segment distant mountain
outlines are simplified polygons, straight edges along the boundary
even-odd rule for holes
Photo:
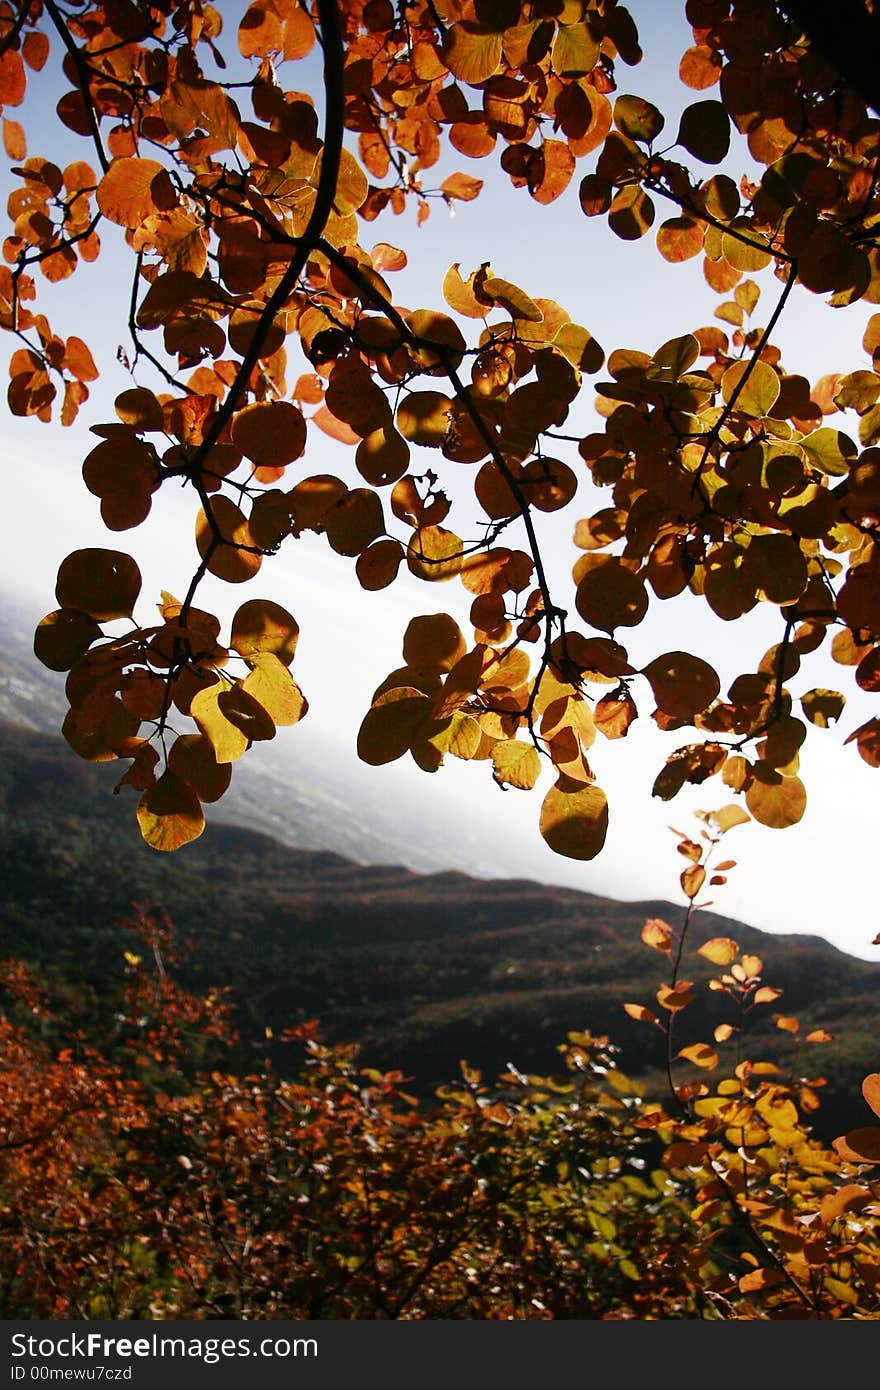
[[[116,924],[135,900],[162,904],[199,948],[188,973],[196,984],[230,984],[239,1003],[243,1037],[254,1039],[307,1017],[318,1017],[332,1037],[362,1041],[365,1062],[404,1069],[422,1094],[455,1075],[460,1057],[494,1075],[511,1061],[524,1071],[554,1071],[557,1046],[574,1028],[609,1034],[622,1045],[624,1069],[648,1076],[661,1066],[660,1034],[623,1014],[625,1001],[651,1002],[664,962],[639,941],[645,916],[678,920],[681,911],[664,902],[624,903],[522,880],[487,881],[452,872],[419,875],[391,865],[361,865],[326,851],[292,850],[253,830],[213,823],[200,840],[175,856],[158,855],[140,842],[131,821],[131,797],[108,792],[118,774],[111,764],[80,763],[59,739],[6,723],[0,728],[0,836],[5,888],[0,957],[14,954],[38,964],[51,986],[92,1019],[112,1009],[112,993],[129,940]],[[802,1048],[773,1026],[770,1008],[747,1042],[747,1051],[830,1079],[822,1124],[835,1133],[864,1120],[857,1083],[875,1065],[879,968],[841,953],[817,937],[780,938],[701,912],[694,923],[692,947],[713,934],[730,935],[764,959],[766,980],[784,990],[778,1007],[836,1035],[831,1046]],[[725,1016],[722,997],[704,992],[683,1017],[679,1043],[706,1039]],[[700,956],[690,955],[686,975],[704,979],[709,969]]]
[[[501,845],[492,850],[472,829],[442,787],[432,786],[428,798],[413,794],[412,781],[401,767],[372,769],[350,757],[342,759],[340,747],[330,742],[310,721],[268,743],[255,745],[235,767],[231,787],[221,802],[209,808],[209,820],[244,825],[262,831],[294,848],[328,850],[363,863],[384,862],[389,856],[389,846],[395,846],[394,860],[423,873],[455,866],[485,876],[509,874],[516,864],[516,852]],[[0,719],[34,730],[57,735],[68,707],[64,692],[65,675],[45,669],[33,655],[34,618],[20,602],[5,599],[2,644],[0,651]]]

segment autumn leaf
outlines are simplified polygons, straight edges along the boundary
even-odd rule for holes
[[[64,560],[59,568],[56,585],[56,597],[62,609],[77,609],[97,622],[103,622],[122,617],[131,617],[141,586],[141,574],[135,562],[128,554],[97,548],[90,548],[75,551]]]
[[[155,784],[143,793],[137,809],[137,818],[143,838],[152,849],[165,852],[173,851],[199,837],[205,828],[205,822],[198,797],[190,786],[171,771],[166,771]]]
[[[601,851],[607,833],[608,809],[606,794],[595,784],[584,786],[561,777],[546,795],[541,810],[540,828],[542,836],[554,851],[567,857],[582,860],[592,859]]]
[[[492,761],[496,780],[503,784],[526,790],[531,789],[536,783],[540,774],[541,766],[537,751],[532,744],[517,740],[502,740],[492,749]]]
[[[172,207],[176,201],[173,185],[164,166],[157,161],[149,158],[134,157],[115,159],[98,185],[97,200],[101,212],[112,221],[126,228],[136,228],[155,212]]]

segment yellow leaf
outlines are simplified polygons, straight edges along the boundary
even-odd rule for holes
[[[784,776],[758,764],[755,769],[755,777],[745,794],[747,807],[756,821],[771,828],[785,828],[800,821],[806,807],[806,791],[802,782],[797,776]]]
[[[308,703],[290,673],[288,667],[270,651],[252,656],[252,671],[244,681],[241,688],[265,709],[276,726],[290,726],[300,721],[308,711]]]
[[[712,1070],[718,1065],[718,1054],[704,1042],[687,1046],[679,1050],[678,1056],[705,1070]]]
[[[686,896],[690,899],[694,899],[700,891],[705,881],[706,871],[702,865],[692,864],[682,872],[680,879],[682,888]]]
[[[204,830],[205,821],[199,800],[192,788],[173,773],[166,770],[156,783],[145,791],[139,803],[136,814],[143,839],[155,850],[166,852],[173,851],[199,837]]]
[[[514,739],[500,741],[491,752],[495,777],[501,783],[525,790],[531,789],[537,781],[541,770],[540,758],[533,744]]]
[[[476,755],[482,741],[482,731],[477,720],[459,709],[451,715],[448,739],[448,752],[461,760],[470,760]]]
[[[248,601],[239,607],[233,619],[229,646],[248,662],[265,653],[271,653],[287,666],[292,662],[296,649],[299,632],[297,621],[281,606],[269,600],[257,599]]]
[[[674,986],[661,986],[658,990],[656,996],[660,1006],[670,1012],[676,1012],[685,1008],[694,999],[694,989],[691,981],[680,981]]]
[[[439,526],[425,526],[415,531],[407,549],[407,568],[417,577],[428,582],[448,581],[460,572],[462,564],[462,541],[457,535]]]
[[[722,835],[739,824],[749,823],[750,818],[747,812],[740,806],[735,803],[731,803],[710,813],[712,820]]]
[[[480,293],[500,307],[504,308],[515,319],[533,323],[540,323],[543,319],[543,312],[537,304],[518,287],[506,280],[490,276],[480,283]]]
[[[217,699],[218,708],[226,719],[242,731],[246,735],[248,742],[270,740],[275,737],[275,724],[268,712],[256,699],[245,690],[242,682],[236,681],[229,688],[221,689]]]
[[[738,953],[738,945],[734,940],[724,937],[718,937],[709,940],[698,948],[698,953],[713,963],[719,966],[726,966],[731,964],[735,959]]]
[[[215,684],[199,691],[193,696],[190,711],[192,717],[213,748],[217,763],[230,763],[241,757],[248,748],[248,738],[241,728],[229,720],[219,706],[219,699],[225,688],[222,684]]]
[[[462,316],[477,318],[485,318],[491,306],[483,300],[477,298],[474,292],[474,284],[481,271],[474,271],[466,282],[460,276],[459,263],[455,263],[445,274],[442,291],[447,304]],[[488,266],[485,262],[481,269],[483,279]]]
[[[431,703],[426,695],[412,687],[404,686],[391,689],[380,695],[362,721],[357,740],[358,756],[366,763],[376,766],[396,760],[408,751],[420,725],[431,715]]]
[[[562,776],[547,793],[541,809],[540,830],[543,837],[553,851],[567,857],[579,860],[592,860],[601,851],[606,838],[608,823],[608,807],[605,792],[596,783],[585,787]]]

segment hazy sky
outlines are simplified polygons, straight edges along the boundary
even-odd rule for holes
[[[625,346],[652,351],[668,339],[710,322],[719,298],[704,282],[699,260],[672,268],[659,258],[650,235],[637,244],[618,242],[603,219],[585,220],[576,201],[580,172],[559,202],[542,209],[500,175],[494,157],[473,166],[455,158],[447,163],[487,179],[483,195],[450,217],[441,201],[418,232],[411,218],[383,217],[362,232],[365,246],[382,239],[406,248],[411,264],[389,280],[400,304],[442,306],[439,286],[450,263],[459,262],[464,276],[483,261],[533,295],[556,299],[609,350]],[[108,255],[45,298],[53,328],[87,338],[104,373],[72,430],[4,417],[5,539],[0,558],[0,589],[23,598],[36,619],[52,608],[56,568],[68,550],[89,544],[131,550],[143,570],[142,615],[163,588],[183,595],[194,567],[192,498],[165,485],[145,526],[131,533],[108,534],[80,477],[81,460],[96,441],[88,425],[113,418],[112,397],[132,382],[114,359],[125,328],[121,307],[129,295],[118,258]],[[374,771],[392,795],[405,799],[455,798],[464,836],[485,836],[488,867],[502,861],[526,874],[620,897],[678,897],[679,860],[668,825],[693,832],[689,808],[719,806],[729,799],[720,783],[689,789],[670,804],[650,799],[650,787],[676,736],[661,737],[650,720],[651,698],[625,741],[597,741],[592,762],[612,805],[607,849],[592,865],[561,860],[545,848],[536,829],[542,791],[500,793],[486,764],[466,765],[451,759],[433,779],[410,765]],[[867,716],[853,699],[837,731],[810,731],[801,759],[809,800],[803,824],[780,833],[750,825],[732,831],[724,850],[740,864],[714,901],[714,909],[771,931],[812,931],[869,960],[879,956],[870,943],[879,926],[864,866],[876,852],[878,777],[842,738]],[[246,597],[273,597],[294,612],[303,631],[294,671],[311,702],[309,717],[301,726],[278,735],[291,743],[316,731],[336,740],[340,764],[355,764],[355,732],[375,686],[399,663],[402,634],[412,613],[448,610],[466,625],[468,598],[459,583],[423,585],[408,577],[379,594],[363,594],[353,576],[353,562],[333,555],[321,539],[289,543],[247,587],[206,582],[198,602],[228,617]],[[692,645],[717,662],[723,688],[778,638],[778,619],[763,609],[734,627],[718,622],[689,598],[652,606],[643,630],[623,634],[636,665],[663,651]],[[795,296],[775,340],[783,350],[786,369],[811,376],[867,366],[860,344],[867,307],[834,312],[804,292]],[[619,68],[618,89],[650,97],[666,111],[671,142],[680,108],[696,97],[677,83],[678,58],[692,38],[677,3],[632,3],[647,58],[638,69]],[[593,507],[588,486],[549,526],[550,569],[560,584],[570,583],[573,521]],[[350,472],[349,454],[314,430],[304,462],[306,472]],[[848,673],[813,658],[795,691],[847,681]],[[769,272],[755,277],[765,291],[754,322],[766,322],[779,286]],[[584,473],[573,445],[560,445],[560,453]],[[738,157],[724,167],[737,176],[749,166]],[[449,866],[456,865],[456,844],[449,842]],[[456,469],[432,454],[432,467]],[[586,407],[574,418],[589,428]],[[52,154],[34,142],[30,152]]]

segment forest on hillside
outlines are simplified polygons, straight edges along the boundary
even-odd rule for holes
[[[4,726],[0,819],[9,914],[0,962],[0,1313],[6,1319],[875,1320],[880,1314],[880,1084],[876,1048],[876,970],[808,936],[776,941],[707,911],[737,865],[731,831],[784,835],[833,792],[827,864],[871,901],[872,847],[849,870],[840,863],[860,809],[846,800],[851,768],[880,768],[880,134],[880,9],[868,0],[684,0],[685,52],[672,56],[650,6],[645,53],[633,13],[614,0],[56,0],[0,0],[0,99],[8,197],[0,260],[0,327],[8,340],[8,434],[43,430],[43,448],[10,452],[2,560],[24,585],[56,576],[33,635],[34,658],[59,678],[58,741]],[[292,851],[251,829],[207,822],[257,748],[311,727],[307,673],[367,769],[414,763],[426,787],[453,767],[530,807],[543,850],[579,867],[606,853],[612,823],[639,849],[625,790],[610,774],[637,744],[651,763],[650,804],[704,798],[671,845],[676,910],[663,901],[624,906],[554,887],[356,863],[326,849]],[[478,235],[439,276],[416,267],[438,217],[473,212]],[[515,280],[488,259],[515,224],[507,199],[543,219]],[[690,263],[699,293],[668,295],[656,335],[651,291]],[[324,798],[324,824],[351,819],[346,794]],[[390,842],[418,839],[401,797]],[[607,329],[627,340],[600,344],[592,315],[604,297]],[[839,783],[811,759],[831,742]],[[834,359],[815,369],[808,338]]]

